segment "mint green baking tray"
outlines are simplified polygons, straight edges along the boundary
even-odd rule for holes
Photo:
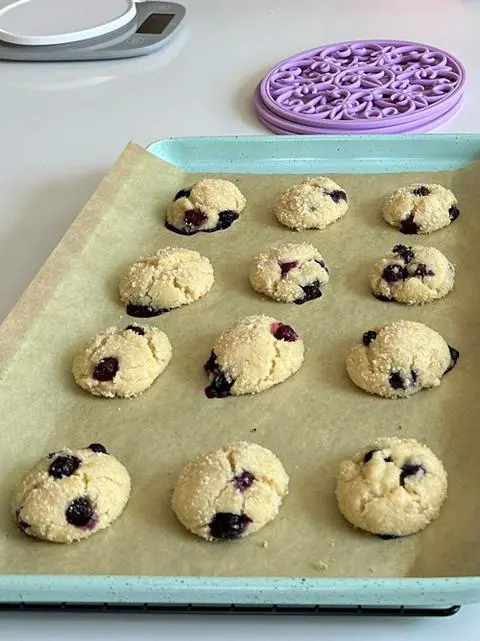
[[[142,604],[173,606],[270,606],[403,606],[413,608],[442,608],[456,604],[461,605],[480,601],[480,577],[416,578],[387,579],[369,578],[342,579],[302,578],[242,578],[106,576],[0,575],[0,606],[20,604],[72,605],[108,604],[115,606]],[[248,173],[376,173],[410,171],[437,171],[458,168],[480,159],[480,134],[448,134],[443,135],[323,137],[317,136],[282,136],[174,138],[157,141],[147,148],[149,152],[189,172]]]

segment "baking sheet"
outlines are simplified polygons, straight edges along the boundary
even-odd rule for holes
[[[464,169],[436,174],[397,174],[333,176],[350,194],[350,210],[344,218],[324,231],[291,232],[276,223],[270,208],[279,191],[300,180],[302,176],[230,175],[247,197],[248,205],[239,222],[226,232],[183,237],[165,230],[162,212],[176,190],[200,177],[185,173],[130,144],[29,289],[0,329],[0,348],[3,445],[0,451],[0,573],[180,575],[192,576],[419,577],[480,575],[480,525],[477,495],[479,476],[478,454],[477,365],[479,358],[477,276],[477,246],[480,239],[480,166],[473,164]],[[165,330],[173,343],[173,361],[149,391],[136,400],[95,399],[76,387],[69,371],[73,354],[89,338],[106,326],[131,322],[118,302],[116,288],[120,271],[133,259],[169,244],[197,249],[212,260],[216,278],[213,290],[198,303],[146,321]],[[7,506],[15,480],[42,454],[66,446],[77,447],[100,440],[129,468],[134,488],[124,515],[111,527],[85,541],[68,546],[37,542],[16,532]],[[438,520],[422,533],[404,539],[383,541],[355,530],[339,515],[334,498],[334,477],[340,460],[377,436],[414,437],[428,443],[443,460],[449,473],[449,498]],[[239,542],[209,544],[189,534],[177,522],[168,504],[176,473],[187,460],[204,451],[216,448],[231,440],[253,440],[277,452],[291,476],[290,492],[277,519],[257,534]],[[349,345],[371,326],[396,318],[419,320],[438,330],[461,354],[459,365],[436,390],[422,392],[406,400],[389,401],[368,395],[353,386],[345,373],[344,358]],[[257,396],[209,400],[202,393],[207,381],[202,367],[215,336],[235,320],[251,313],[266,313],[292,325],[306,341],[305,365],[291,380]],[[457,265],[456,288],[446,299],[420,309],[381,303],[369,294],[368,273],[371,263],[398,242],[434,244]],[[320,249],[332,274],[325,298],[302,306],[278,304],[254,293],[247,280],[250,258],[271,243],[310,241]],[[384,223],[377,212],[384,196],[398,186],[412,181],[441,183],[457,192],[462,216],[455,224],[428,237],[406,237]]]

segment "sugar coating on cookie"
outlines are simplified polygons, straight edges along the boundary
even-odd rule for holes
[[[459,352],[448,345],[439,333],[421,323],[403,320],[388,323],[381,327],[373,327],[364,333],[360,341],[351,348],[346,359],[346,367],[351,380],[359,387],[367,392],[389,398],[402,398],[407,397],[425,388],[430,388],[440,385],[442,377],[454,367],[459,357]]]
[[[445,227],[458,218],[460,214],[456,197],[449,189],[437,184],[414,184],[400,187],[386,200],[382,208],[382,214],[385,221],[391,225],[398,228],[403,234],[428,234]]]
[[[341,463],[337,481],[336,494],[339,508],[344,517],[356,527],[388,539],[413,534],[423,529],[432,521],[437,518],[447,496],[447,474],[442,463],[429,448],[413,439],[401,439],[393,437],[385,437],[378,440],[357,452],[349,459]]]
[[[107,527],[121,515],[130,496],[131,484],[129,473],[124,466],[99,443],[93,443],[88,448],[73,450],[67,448],[51,453],[40,460],[20,481],[14,491],[11,504],[12,513],[19,529],[26,534],[33,537],[59,543],[70,543],[86,538]]]
[[[250,282],[255,290],[280,302],[302,304],[308,301],[321,297],[325,287],[329,280],[329,272],[321,254],[314,246],[307,243],[294,244],[289,242],[273,247],[255,257],[250,273]]]
[[[172,309],[193,303],[209,292],[213,285],[214,279],[213,269],[209,260],[196,251],[187,249],[166,247],[157,251],[153,256],[141,258],[130,265],[120,278],[119,289],[120,299],[126,306],[127,313],[132,316],[139,317],[151,317],[167,312]]]
[[[283,324],[274,318],[263,315],[253,315],[240,320],[219,336],[214,343],[210,357],[204,367],[210,379],[210,385],[204,390],[207,398],[221,398],[231,395],[256,394],[284,381],[294,374],[301,367],[304,357],[304,346],[303,341],[291,326]]]
[[[306,179],[300,183],[291,187],[281,194],[274,205],[274,213],[281,224],[293,230],[318,229],[323,229],[340,218],[348,211],[348,198],[346,192],[334,181],[325,177],[315,177]]]
[[[370,275],[370,282],[373,294],[382,301],[395,301],[407,304],[425,304],[443,298],[453,289],[455,277],[455,270],[453,264],[435,247],[395,245],[392,251],[388,253],[373,266]]]
[[[172,507],[179,521],[191,532],[207,540],[225,540],[242,538],[258,531],[277,516],[283,499],[287,495],[289,478],[280,460],[269,450],[257,444],[248,442],[238,442],[225,445],[221,449],[201,455],[190,462],[182,469],[175,486],[172,501]]]
[[[197,182],[190,188],[180,190],[175,196],[173,202],[168,205],[166,215],[166,227],[170,230],[185,235],[190,235],[200,232],[213,232],[226,229],[238,219],[246,204],[246,199],[237,187],[232,182],[221,179],[204,179]]]
[[[72,370],[75,380],[79,386],[94,395],[106,397],[135,397],[145,391],[166,368],[172,356],[172,349],[168,338],[165,333],[156,328],[132,324],[123,329],[112,327],[97,335],[74,357]]]

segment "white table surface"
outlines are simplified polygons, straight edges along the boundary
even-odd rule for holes
[[[129,139],[144,145],[161,137],[185,135],[265,134],[252,109],[252,94],[257,80],[275,63],[292,54],[328,42],[365,38],[395,38],[431,43],[460,56],[469,71],[466,103],[460,113],[437,131],[480,131],[477,102],[480,97],[480,62],[477,45],[480,3],[472,0],[372,0],[365,2],[354,0],[183,0],[189,16],[183,32],[162,51],[147,58],[109,62],[73,63],[0,63],[0,275],[0,318],[4,317],[41,266]],[[310,639],[406,639],[410,640],[447,639],[479,640],[480,606],[468,606],[448,620],[363,619],[296,617],[241,617],[121,615],[48,615],[0,614],[0,639],[13,640],[119,640],[182,639],[236,641],[244,638],[306,641]],[[0,0],[1,8],[11,0]]]

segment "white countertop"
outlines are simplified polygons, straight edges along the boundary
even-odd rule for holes
[[[480,63],[477,45],[480,4],[468,0],[376,1],[340,0],[182,0],[189,13],[183,32],[162,51],[146,58],[110,62],[34,64],[26,63],[0,63],[0,141],[2,156],[0,175],[0,310],[3,319],[40,267],[129,139],[144,145],[158,138],[181,135],[266,134],[254,116],[251,97],[257,81],[276,61],[323,43],[362,38],[392,38],[426,42],[452,52],[464,62],[469,73],[465,104],[461,112],[437,131],[480,131],[476,101],[480,96]],[[341,639],[460,639],[478,641],[479,606],[468,606],[448,620],[364,619],[297,617],[231,617],[135,615],[48,615],[0,614],[0,639],[43,641],[88,639],[117,640],[182,639],[235,641],[247,638],[276,640]],[[11,0],[0,0],[1,8]]]

